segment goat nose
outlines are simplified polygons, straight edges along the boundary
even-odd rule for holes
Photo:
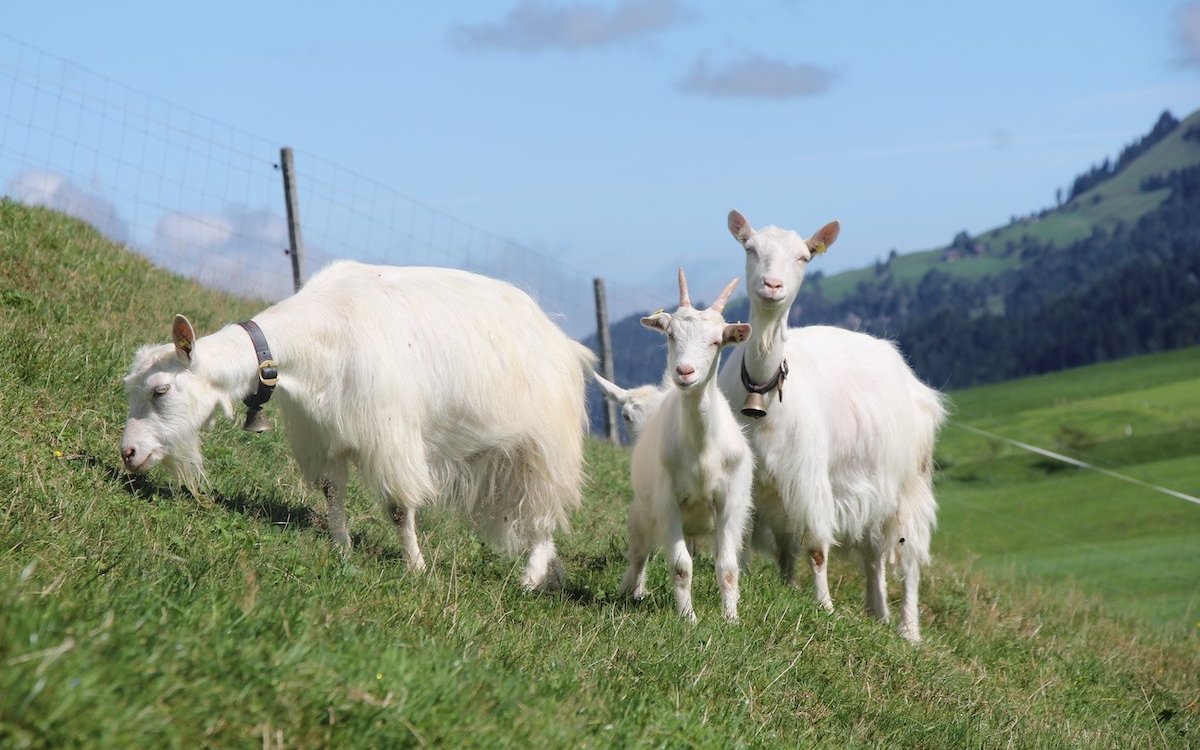
[[[783,286],[783,282],[781,279],[768,277],[763,279],[763,285],[767,288],[773,291],[780,290]]]
[[[132,447],[129,447],[124,449],[122,453],[123,461],[127,466],[131,464],[136,453],[136,448]]]
[[[676,367],[676,372],[682,377],[686,377],[694,374],[695,370],[694,366],[686,365],[680,365]]]

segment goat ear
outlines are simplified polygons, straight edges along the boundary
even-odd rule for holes
[[[729,212],[727,220],[727,225],[730,232],[739,243],[744,243],[753,235],[753,230],[748,221],[740,212],[735,209]]]
[[[836,240],[840,232],[840,223],[836,220],[830,222],[823,227],[807,241],[808,247],[813,256],[824,253]]]
[[[670,314],[661,311],[641,319],[641,324],[648,329],[657,330],[665,334],[668,330],[672,318]]]
[[[629,392],[598,374],[593,372],[593,377],[606,397],[620,404],[624,404]]]
[[[195,333],[192,325],[185,316],[178,314],[174,317],[172,328],[172,340],[174,344],[176,356],[183,365],[187,366],[191,364],[195,340]]]
[[[751,325],[747,323],[726,324],[723,335],[722,344],[725,345],[740,343],[746,340],[751,333]]]

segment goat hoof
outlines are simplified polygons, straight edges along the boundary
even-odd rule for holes
[[[632,590],[623,586],[618,588],[617,595],[621,597],[630,599],[634,601],[641,601],[649,595],[647,590],[644,588],[633,588]]]
[[[648,591],[640,577],[631,569],[626,571],[617,590],[617,595],[621,597],[630,598],[636,601],[640,601],[648,596]]]
[[[566,584],[566,572],[559,562],[555,561],[547,566],[547,570],[540,580],[535,580],[528,576],[523,578],[522,585],[528,592],[550,593],[564,589]]]

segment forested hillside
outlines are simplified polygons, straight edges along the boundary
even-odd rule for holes
[[[819,295],[820,283],[805,287],[794,323],[850,324],[897,340],[918,372],[931,383],[956,388],[1200,343],[1200,166],[1174,172],[1166,182],[1171,190],[1166,202],[1132,224],[1119,223],[1110,230],[1097,226],[1090,236],[1062,247],[1028,238],[1019,246],[1020,265],[976,279],[957,277],[932,268],[917,284],[899,282],[884,271],[875,284],[863,284],[838,303],[826,303]]]

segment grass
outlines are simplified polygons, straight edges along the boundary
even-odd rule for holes
[[[161,475],[130,480],[119,468],[116,445],[126,412],[119,379],[138,344],[166,339],[171,313],[185,311],[202,332],[253,313],[260,305],[200,289],[104,242],[83,224],[0,201],[0,665],[0,746],[5,747],[694,747],[1189,747],[1200,742],[1197,633],[1148,623],[1074,587],[989,572],[989,554],[954,547],[987,513],[972,516],[967,505],[1003,502],[1002,482],[1024,482],[1018,458],[947,432],[940,554],[922,582],[926,643],[916,649],[861,614],[862,580],[839,555],[831,576],[838,612],[822,614],[805,587],[784,586],[767,563],[756,561],[744,578],[740,623],[722,622],[709,560],[701,557],[694,591],[700,623],[691,627],[675,616],[662,559],[650,563],[651,598],[635,606],[613,597],[622,571],[628,464],[625,451],[591,443],[585,505],[559,543],[571,578],[563,595],[526,595],[517,584],[521,561],[492,553],[452,516],[425,512],[419,527],[430,571],[409,576],[388,525],[357,486],[349,494],[356,553],[344,564],[331,549],[315,497],[301,486],[279,433],[255,436],[221,424],[205,443],[212,489],[199,499],[161,484]],[[1014,424],[980,421],[990,428],[1054,432],[1044,418],[1029,414]],[[955,472],[987,469],[986,453],[1005,476],[973,481]],[[962,394],[963,414],[985,409],[986,395]],[[999,395],[1033,413],[1043,400],[1013,393]],[[1171,388],[1175,363],[1159,363],[1157,387]],[[1186,557],[1187,549],[1161,547],[1161,558]],[[1004,548],[992,526],[980,541]],[[986,481],[997,496],[969,496]]]
[[[942,528],[954,531],[937,537],[940,545],[957,555],[974,554],[980,570],[1068,582],[1103,598],[1110,610],[1128,614],[1186,636],[1200,625],[1200,506],[1096,473],[1073,467],[952,426],[944,433],[937,452],[944,472],[940,489]],[[1200,349],[1193,348],[973,389],[955,394],[956,419],[989,432],[1049,449],[1134,478],[1200,497]]]
[[[1012,257],[1005,258],[993,255],[967,256],[949,263],[942,260],[943,250],[926,250],[897,256],[889,264],[890,272],[897,283],[906,282],[916,287],[927,272],[935,268],[957,277],[973,280],[998,273],[1016,265],[1018,261]],[[842,272],[825,278],[821,283],[825,297],[832,302],[840,301],[854,291],[860,282],[872,283],[876,276],[874,266]]]

